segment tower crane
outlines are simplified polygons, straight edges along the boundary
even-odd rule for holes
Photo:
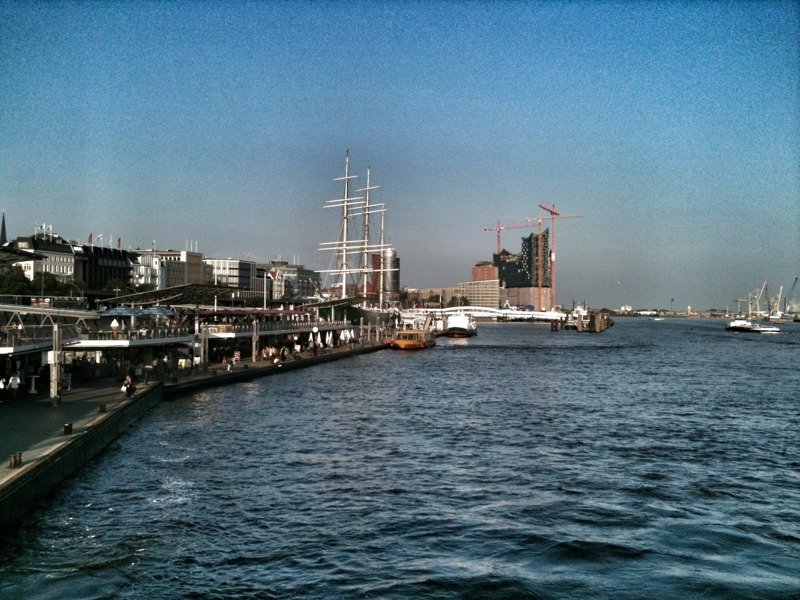
[[[492,227],[484,227],[482,231],[496,231],[497,241],[497,253],[500,254],[502,250],[501,233],[502,231],[506,230],[522,228],[529,228],[533,227],[532,220],[527,218],[525,224],[519,224],[513,223],[509,225],[501,225],[501,223],[498,219],[497,225]]]
[[[549,213],[551,218],[550,266],[551,280],[551,308],[556,306],[556,264],[555,260],[556,240],[556,220],[563,218],[577,218],[584,215],[563,215],[557,211],[555,205],[549,206],[542,204],[538,204],[539,208]]]

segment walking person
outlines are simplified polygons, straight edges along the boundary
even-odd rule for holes
[[[8,386],[11,390],[12,400],[17,400],[18,389],[21,382],[17,372],[14,372],[9,379]]]

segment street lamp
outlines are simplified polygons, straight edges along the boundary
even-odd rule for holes
[[[113,288],[113,292],[114,291],[116,292],[116,296],[117,298],[119,297],[119,293],[121,290],[121,288],[120,288],[116,287],[118,288]]]

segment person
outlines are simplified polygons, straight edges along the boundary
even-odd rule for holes
[[[127,397],[131,397],[135,391],[135,387],[133,383],[133,378],[129,373],[125,378],[123,385],[124,392]]]
[[[17,372],[14,372],[10,378],[7,386],[11,389],[12,400],[17,400],[18,389],[21,382]]]
[[[6,385],[6,381],[4,377],[0,377],[0,403],[4,402],[5,397]]]

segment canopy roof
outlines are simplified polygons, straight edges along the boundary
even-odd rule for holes
[[[138,308],[121,305],[100,312],[99,317],[122,317],[157,316],[164,316],[171,317],[177,315],[176,311],[164,306],[150,306],[142,308]]]

